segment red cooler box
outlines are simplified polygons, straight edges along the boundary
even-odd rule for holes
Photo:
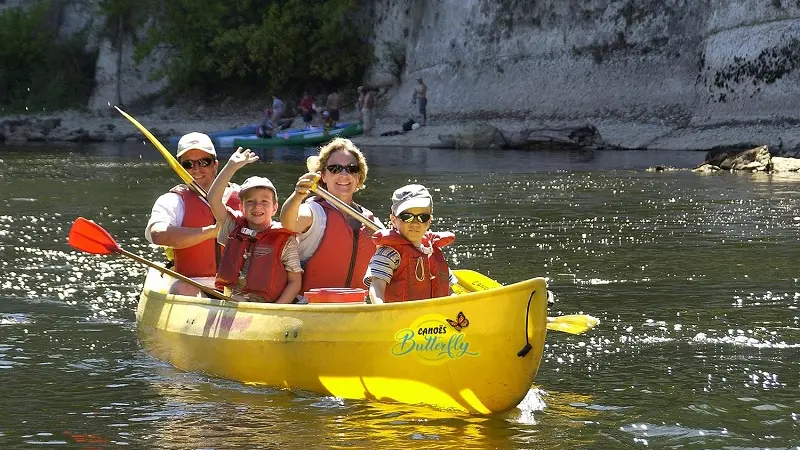
[[[368,294],[367,290],[355,288],[318,288],[305,292],[303,295],[308,299],[309,303],[363,303],[365,298]]]

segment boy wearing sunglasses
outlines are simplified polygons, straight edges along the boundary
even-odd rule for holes
[[[454,241],[454,234],[447,232],[430,232],[429,228],[432,220],[432,198],[425,186],[414,184],[399,188],[393,193],[390,219],[394,229],[377,231],[372,237],[378,247],[370,262],[363,282],[369,287],[369,295],[372,303],[399,302],[447,296],[451,294],[450,286],[456,282],[450,271],[441,249]]]
[[[270,180],[264,177],[253,176],[244,181],[239,192],[241,206],[238,211],[228,207],[222,202],[222,192],[236,171],[242,167],[259,159],[250,149],[244,150],[240,147],[232,155],[213,183],[208,193],[208,198],[215,217],[220,225],[217,240],[225,247],[216,278],[215,288],[223,290],[235,299],[245,301],[280,303],[292,303],[300,290],[302,282],[302,270],[300,265],[297,240],[294,233],[281,227],[280,223],[271,220],[278,210],[277,192]]]

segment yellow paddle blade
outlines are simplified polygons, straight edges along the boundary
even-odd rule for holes
[[[502,286],[500,283],[476,271],[462,269],[452,270],[459,283],[453,286],[453,292],[457,294],[461,294],[497,288]],[[591,329],[599,323],[599,319],[588,315],[564,315],[566,316],[550,317],[547,318],[547,329],[551,331],[556,331],[565,332],[571,334],[581,334]]]
[[[318,190],[318,184],[321,177],[319,174],[317,174],[314,179],[310,188],[311,191],[313,192],[317,192]]]
[[[571,334],[581,334],[591,329],[600,323],[599,319],[589,315],[563,315],[565,316],[549,317],[547,319],[547,329],[553,331],[559,331]]]
[[[466,291],[471,292],[486,290],[503,286],[500,283],[478,272],[464,269],[452,270],[459,282],[458,285],[465,289]]]
[[[147,138],[163,156],[174,171],[182,180],[204,198],[208,196],[203,188],[197,184],[191,175],[180,164],[177,160],[160,142],[155,136],[134,118],[116,106],[113,107],[118,111],[146,136]]]

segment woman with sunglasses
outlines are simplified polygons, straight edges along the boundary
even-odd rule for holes
[[[371,239],[372,231],[356,220],[344,214],[324,199],[315,196],[307,200],[312,183],[319,177],[318,184],[337,198],[360,212],[381,227],[380,223],[371,212],[353,201],[353,194],[364,186],[367,176],[368,167],[361,151],[349,139],[337,138],[320,148],[319,154],[308,158],[307,165],[309,172],[300,177],[292,194],[283,204],[280,215],[282,226],[299,234],[299,253],[304,269],[302,292],[317,288],[343,287],[364,288],[363,279],[369,261],[376,248]]]
[[[213,288],[217,269],[217,254],[220,249],[216,245],[217,226],[208,203],[185,184],[180,184],[159,197],[154,204],[145,232],[147,240],[156,245],[167,247],[167,257],[174,265],[174,271]],[[212,141],[206,134],[194,132],[184,135],[179,142],[176,156],[179,162],[202,188],[208,191],[217,174],[218,164],[216,152]],[[201,294],[198,288],[180,281],[175,281],[170,288],[170,293],[194,296]],[[236,210],[239,208],[238,185],[230,184],[225,191],[223,197],[228,206]]]
[[[454,234],[447,232],[434,233],[429,231],[432,218],[432,197],[424,186],[416,184],[400,187],[393,193],[390,219],[394,228],[390,230],[382,230],[375,233],[373,239],[378,247],[370,262],[363,281],[369,288],[370,301],[375,304],[416,300],[448,296],[451,292],[451,285],[458,282],[450,270],[441,249],[454,241]]]

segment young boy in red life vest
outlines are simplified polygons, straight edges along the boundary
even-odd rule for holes
[[[450,271],[441,249],[454,241],[454,234],[447,232],[438,233],[429,231],[432,218],[432,198],[425,186],[414,184],[399,188],[393,193],[390,219],[394,229],[377,231],[372,237],[378,247],[370,262],[363,281],[369,288],[369,296],[372,303],[399,302],[447,296],[451,294],[451,284],[458,282]]]
[[[218,225],[218,242],[225,247],[216,278],[215,288],[222,289],[235,299],[245,301],[292,303],[301,289],[302,279],[297,240],[294,233],[282,228],[279,222],[273,222],[272,217],[277,213],[278,202],[276,189],[269,179],[262,177],[249,177],[241,186],[239,194],[242,203],[239,211],[234,210],[222,204],[222,194],[236,170],[259,159],[250,149],[239,148],[232,155],[213,183],[208,193],[208,200]]]

